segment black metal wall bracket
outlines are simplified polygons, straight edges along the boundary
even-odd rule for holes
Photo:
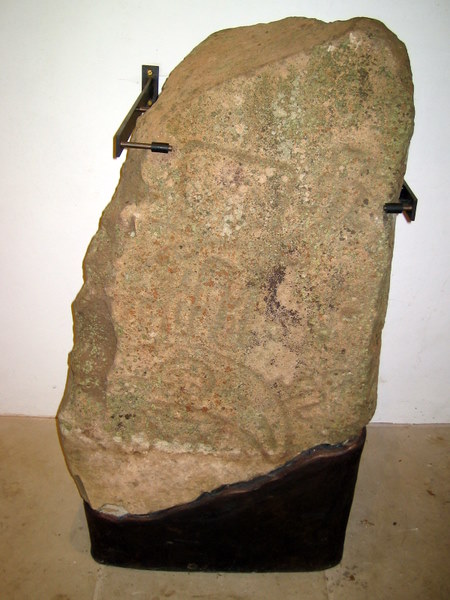
[[[155,142],[145,143],[128,141],[136,125],[137,120],[140,115],[145,112],[155,103],[158,98],[159,66],[151,65],[142,65],[142,92],[138,97],[113,138],[113,159],[120,156],[124,148],[145,149],[155,152],[166,153],[170,152],[172,149],[171,145],[165,142]],[[415,220],[416,210],[418,200],[406,182],[404,181],[401,190],[398,202],[393,202],[384,204],[384,212],[388,214],[397,214],[402,213],[407,221],[411,222]]]
[[[398,214],[402,213],[407,221],[411,222],[415,220],[417,204],[418,200],[406,182],[404,180],[401,190],[398,202],[388,203],[384,204],[384,212],[388,214]]]
[[[137,120],[140,115],[148,110],[156,101],[158,97],[159,66],[151,65],[142,65],[142,91],[131,108],[127,115],[114,136],[113,141],[113,159],[120,156],[124,148],[150,149],[153,152],[169,153],[172,149],[169,143],[162,142],[141,143],[128,141],[136,125]]]

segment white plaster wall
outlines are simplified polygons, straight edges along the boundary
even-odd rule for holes
[[[330,21],[364,15],[380,19],[407,44],[416,87],[416,128],[410,151],[407,181],[420,199],[417,222],[409,225],[399,216],[390,301],[383,342],[378,407],[375,420],[393,422],[449,422],[450,369],[446,366],[450,356],[449,321],[449,171],[449,3],[445,0],[315,0],[213,0],[159,0],[1,0],[0,5],[0,102],[2,130],[0,140],[0,190],[1,224],[0,247],[0,414],[55,415],[65,384],[67,355],[73,345],[70,305],[80,287],[82,259],[102,211],[110,199],[119,178],[120,161],[112,160],[112,136],[140,90],[140,67],[142,63],[160,64],[162,80],[194,46],[215,30],[298,15]]]

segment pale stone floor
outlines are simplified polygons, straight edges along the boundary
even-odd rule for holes
[[[107,600],[124,599],[161,600],[165,599],[262,600],[349,600],[360,599],[377,600],[450,599],[450,506],[449,463],[450,425],[432,426],[405,426],[373,425],[368,427],[368,436],[361,463],[355,497],[349,522],[343,560],[339,566],[325,571],[312,573],[264,574],[182,573],[139,571],[102,566],[94,562],[89,553],[89,540],[80,498],[67,472],[60,449],[53,419],[0,417],[0,600]]]

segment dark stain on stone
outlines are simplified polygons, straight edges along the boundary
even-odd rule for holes
[[[267,286],[267,295],[264,299],[267,305],[267,315],[273,319],[280,322],[283,328],[287,328],[288,323],[295,324],[299,322],[299,316],[297,312],[282,305],[277,298],[277,293],[279,285],[283,282],[287,268],[283,265],[278,265],[272,272],[268,279]]]
[[[362,99],[366,99],[369,95],[370,88],[369,79],[369,75],[367,70],[361,67],[358,71],[359,79],[359,94]]]
[[[118,414],[117,417],[121,419],[124,418],[127,420],[128,420],[131,418],[137,417],[135,413],[127,413],[125,414]],[[116,417],[116,416],[114,413],[111,417],[112,419]]]

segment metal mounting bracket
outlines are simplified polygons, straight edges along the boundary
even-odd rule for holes
[[[145,149],[155,152],[166,153],[172,151],[171,145],[165,142],[155,142],[145,143],[128,141],[136,125],[137,120],[140,115],[145,112],[155,103],[158,98],[159,66],[151,65],[142,65],[142,91],[131,108],[115,135],[113,139],[113,159],[120,156],[124,148]],[[398,202],[385,203],[383,209],[386,214],[398,214],[402,213],[407,221],[411,222],[415,220],[416,210],[418,200],[406,182],[404,181],[401,190]]]
[[[388,203],[384,204],[384,212],[388,214],[398,214],[402,213],[407,221],[411,222],[415,220],[417,204],[418,202],[417,198],[405,181],[404,180],[401,190],[398,202]]]
[[[128,141],[136,125],[137,120],[140,115],[148,110],[156,101],[158,97],[159,66],[151,65],[142,65],[142,91],[131,108],[127,115],[114,136],[113,141],[113,159],[118,158],[121,154],[124,148],[129,148],[148,149],[154,152],[167,153],[173,149],[168,143],[162,142],[141,143]]]

